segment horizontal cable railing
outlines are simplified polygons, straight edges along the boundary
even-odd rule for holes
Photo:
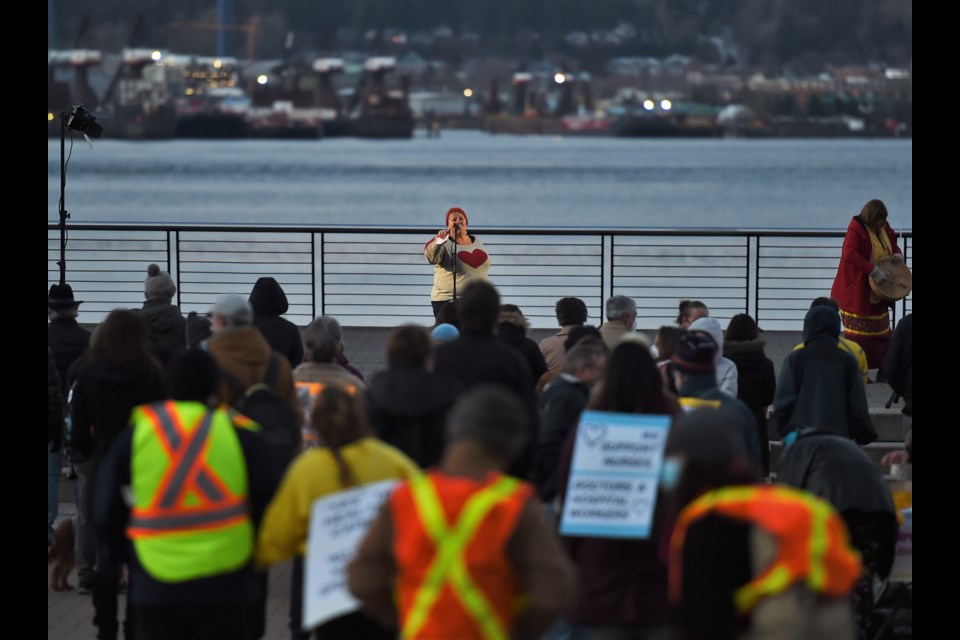
[[[177,302],[183,312],[206,313],[222,293],[248,294],[259,276],[274,276],[284,289],[290,305],[286,317],[300,326],[325,313],[337,317],[344,326],[389,327],[408,322],[433,324],[429,299],[434,267],[427,263],[421,251],[436,229],[418,228],[120,225],[77,224],[66,227],[66,278],[80,301],[80,322],[96,324],[112,309],[141,307],[147,264],[155,263],[170,272],[178,286]],[[475,229],[491,258],[489,276],[505,301],[519,305],[535,329],[556,327],[554,304],[561,297],[578,297],[586,303],[591,325],[603,322],[603,301],[612,294],[628,295],[638,303],[638,327],[649,330],[674,321],[680,299],[701,299],[723,326],[734,314],[750,313],[765,330],[801,330],[803,317],[813,297],[829,296],[840,255],[844,232],[741,230]],[[48,286],[59,281],[60,227],[48,222]],[[903,232],[898,240],[912,269],[912,232]],[[895,318],[913,310],[910,295],[894,305]]]

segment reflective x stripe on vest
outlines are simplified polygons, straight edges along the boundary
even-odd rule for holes
[[[671,540],[670,595],[675,602],[680,598],[682,568],[681,563],[683,542],[687,527],[695,520],[712,512],[751,523],[773,536],[777,542],[777,555],[759,575],[734,593],[734,601],[739,613],[747,613],[762,599],[781,593],[801,580],[811,591],[833,597],[845,596],[861,573],[860,556],[849,544],[844,523],[829,503],[809,493],[791,488],[775,486],[723,487],[705,494],[692,503],[681,513]]]
[[[153,413],[156,435],[167,444],[166,448],[171,456],[170,464],[149,508],[145,509],[135,509],[131,519],[130,533],[134,536],[187,528],[215,526],[247,514],[245,500],[231,494],[218,477],[202,464],[201,455],[211,428],[214,412],[206,412],[201,418],[200,426],[191,435],[182,433],[176,428],[171,412],[164,409],[156,410],[146,409]],[[175,508],[182,503],[188,488],[196,490],[206,508],[189,513],[180,512]]]
[[[137,407],[134,412],[134,437],[131,462],[131,482],[135,500],[127,532],[145,569],[157,579],[174,582],[235,570],[249,560],[253,543],[252,526],[248,515],[246,466],[235,428],[226,412],[209,410],[199,403],[166,402]]]
[[[409,614],[403,624],[402,638],[413,638],[426,623],[430,611],[445,584],[449,583],[485,637],[491,640],[507,640],[508,633],[484,593],[472,581],[464,559],[464,552],[483,519],[497,503],[510,497],[517,489],[521,482],[515,478],[505,477],[469,497],[454,527],[448,527],[442,506],[433,483],[427,475],[418,475],[409,480],[412,496],[421,522],[436,547],[436,554],[423,582],[415,596]]]

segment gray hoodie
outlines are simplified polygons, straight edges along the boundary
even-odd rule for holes
[[[731,360],[723,356],[723,331],[718,321],[710,317],[701,317],[690,324],[689,330],[702,332],[708,334],[718,346],[715,357],[717,383],[719,388],[737,398],[738,392],[738,373],[735,363]]]

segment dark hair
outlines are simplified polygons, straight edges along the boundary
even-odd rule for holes
[[[821,296],[821,297],[816,298],[811,302],[810,308],[817,306],[827,306],[833,309],[839,313],[840,309],[839,303],[833,298]]]
[[[581,325],[586,322],[588,315],[587,308],[583,300],[573,297],[565,297],[558,300],[555,305],[555,311],[559,326],[576,325]]]
[[[596,338],[602,340],[602,335],[597,327],[590,325],[579,325],[571,328],[563,344],[565,353],[582,340],[590,338]]]
[[[194,311],[190,311],[187,316],[185,324],[187,348],[195,348],[212,335],[212,324],[210,318],[205,315],[201,315]]]
[[[495,286],[484,280],[474,280],[466,285],[459,300],[458,317],[460,334],[487,335],[492,335],[498,319],[500,310],[500,295]]]
[[[440,324],[450,324],[459,329],[458,309],[459,307],[457,300],[453,300],[443,305],[437,315],[434,327]]]
[[[91,361],[99,361],[109,363],[120,368],[128,368],[139,364],[144,360],[150,361],[160,368],[159,362],[150,354],[148,338],[148,325],[140,313],[127,309],[113,309],[97,328],[95,340],[91,340],[89,357]]]
[[[219,366],[213,356],[207,350],[194,348],[185,351],[174,357],[168,366],[165,377],[166,385],[169,397],[178,401],[195,401],[205,403],[217,392],[221,374]]]
[[[748,341],[757,339],[759,335],[759,330],[757,324],[749,314],[741,313],[733,316],[730,320],[726,329],[724,338],[728,342]]]
[[[657,361],[668,360],[672,357],[676,350],[677,341],[679,337],[685,330],[678,326],[670,325],[662,325],[658,330],[655,341],[659,340]]]
[[[625,341],[618,344],[608,357],[605,378],[600,382],[597,394],[588,405],[591,409],[629,413],[675,413],[677,407],[667,399],[663,392],[662,379],[647,347],[637,342]]]
[[[357,484],[358,480],[340,453],[341,448],[372,434],[361,400],[337,385],[325,385],[316,398],[311,418],[311,427],[318,436],[320,444],[330,450],[338,466],[341,485],[345,487]]]
[[[408,324],[393,328],[388,335],[387,342],[387,363],[389,368],[402,367],[425,367],[432,353],[433,346],[431,332],[424,327],[413,324]]]
[[[677,325],[682,325],[683,320],[689,317],[691,311],[696,308],[701,309],[707,309],[707,305],[700,301],[696,300],[682,300],[679,304],[679,313],[676,319]]]

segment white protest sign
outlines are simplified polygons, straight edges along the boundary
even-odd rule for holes
[[[564,535],[610,538],[649,538],[665,444],[671,418],[666,415],[649,415],[594,411],[583,411],[578,425],[567,491],[560,523],[560,533]]]
[[[398,481],[390,479],[346,490],[316,500],[312,504],[304,571],[303,606],[302,626],[305,631],[331,619],[359,609],[361,604],[346,589],[346,565],[354,554],[367,530],[369,524]]]

